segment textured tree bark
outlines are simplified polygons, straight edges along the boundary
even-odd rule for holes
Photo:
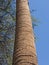
[[[16,24],[16,35],[14,47],[13,61],[13,65],[38,65],[37,61],[36,52],[34,41],[34,36],[32,28],[32,23],[29,9],[28,4],[28,0],[17,0],[16,4],[17,2],[16,7],[17,7],[16,16],[16,21],[17,19]]]

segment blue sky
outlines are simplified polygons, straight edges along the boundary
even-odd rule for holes
[[[31,14],[35,17],[36,17],[39,22],[37,23],[38,25],[39,26],[35,27],[34,31],[35,29],[36,38],[37,36],[36,45],[37,53],[38,61],[38,65],[49,65],[49,0],[29,0],[30,6],[31,11],[32,9],[36,9],[34,10],[36,11]]]

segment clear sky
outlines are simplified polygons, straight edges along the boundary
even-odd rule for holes
[[[41,65],[49,65],[49,0],[29,0],[30,4],[30,9],[32,10],[33,9],[37,10],[31,14],[34,15],[39,21],[39,23],[37,23],[38,25],[39,26],[35,27],[35,31],[37,39],[36,42],[37,55],[38,59],[38,64]]]

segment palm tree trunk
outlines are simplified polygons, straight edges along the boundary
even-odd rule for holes
[[[15,40],[14,49],[13,61],[13,65],[37,65],[38,63],[37,62],[36,51],[34,41],[34,36],[32,28],[32,23],[30,14],[28,4],[28,0],[17,0],[16,4],[17,2],[16,7],[17,7],[16,16],[16,21],[17,19],[16,24],[16,36]]]

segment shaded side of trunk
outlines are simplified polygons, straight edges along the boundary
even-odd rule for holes
[[[30,14],[28,4],[28,0],[17,0],[17,5],[16,18],[17,18],[16,21],[17,19],[16,24],[16,36],[15,40],[14,49],[13,61],[13,65],[37,65],[36,51],[34,43],[34,36],[32,28],[32,23]]]

